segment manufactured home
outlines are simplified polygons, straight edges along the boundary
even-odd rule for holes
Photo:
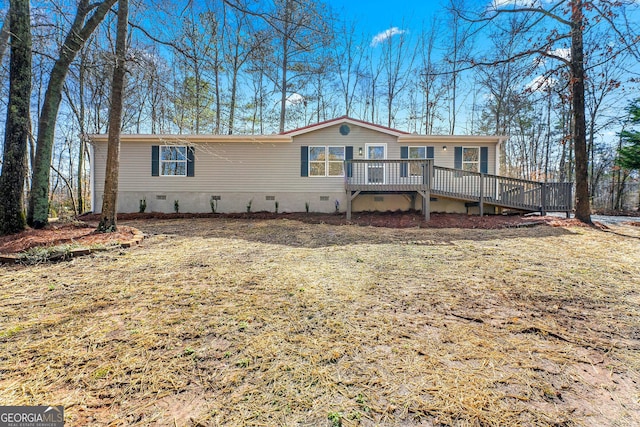
[[[147,211],[173,212],[177,203],[181,212],[212,212],[276,211],[283,212],[346,212],[349,218],[352,211],[422,210],[427,219],[430,212],[456,212],[495,213],[506,207],[528,211],[569,211],[571,207],[571,183],[542,183],[499,176],[499,155],[505,136],[438,136],[413,134],[351,118],[345,116],[279,134],[265,135],[121,135],[118,212],[138,212],[141,201],[145,201]],[[91,171],[92,205],[95,212],[100,212],[104,185],[107,148],[107,135],[90,135],[89,139],[92,155]]]

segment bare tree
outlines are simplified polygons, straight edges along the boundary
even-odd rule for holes
[[[344,102],[344,114],[348,116],[352,114],[356,91],[363,74],[364,47],[359,44],[356,38],[355,28],[355,24],[351,24],[343,23],[337,33],[344,36],[334,44],[333,53],[333,62],[335,65],[339,88]]]
[[[520,6],[516,5],[484,9],[479,15],[479,19],[470,19],[469,21],[484,25],[488,22],[496,22],[502,16],[516,14],[522,17],[519,31],[531,35],[529,46],[514,54],[504,58],[500,62],[509,62],[515,59],[527,57],[548,58],[558,61],[567,67],[570,75],[569,84],[571,91],[572,119],[572,138],[574,146],[576,183],[576,218],[586,223],[591,223],[590,194],[589,188],[585,109],[585,82],[584,31],[595,22],[601,21],[610,23],[615,32],[619,32],[611,18],[615,13],[615,8],[621,5],[603,0],[586,3],[581,0],[562,1],[558,0],[548,4],[535,3],[531,6]],[[630,50],[628,44],[624,44],[620,49],[604,49],[600,61],[605,62],[614,59],[621,51]],[[559,46],[570,54],[559,54]],[[464,16],[460,8],[454,7],[455,12]],[[585,10],[591,14],[589,18],[585,17]],[[568,41],[568,49],[564,43]]]
[[[459,111],[459,97],[460,81],[464,66],[468,61],[471,48],[471,39],[472,33],[465,25],[459,14],[454,11],[451,15],[448,23],[450,35],[444,42],[445,46],[444,62],[448,65],[447,73],[449,77],[446,87],[448,92],[449,108],[449,134],[452,135],[456,133],[457,119]]]
[[[58,58],[53,66],[39,118],[38,127],[37,144],[31,189],[27,217],[27,221],[32,227],[39,228],[43,227],[48,223],[50,172],[56,121],[62,97],[62,88],[70,66],[77,53],[95,29],[104,18],[116,0],[107,0],[97,3],[92,3],[88,0],[80,0],[75,17],[63,44],[60,49]]]
[[[411,73],[416,55],[416,51],[411,46],[407,31],[399,30],[398,34],[387,38],[382,44],[382,63],[384,83],[387,117],[387,121],[386,126],[391,127],[394,123],[394,119],[397,107],[396,104],[397,100],[403,92],[411,83]]]
[[[233,134],[236,123],[236,112],[238,105],[238,91],[241,76],[241,72],[245,66],[260,48],[263,42],[261,38],[255,36],[261,33],[253,31],[249,16],[244,12],[236,8],[232,8],[225,22],[226,33],[228,34],[223,48],[224,58],[227,65],[226,69],[230,86],[229,93],[229,105],[228,134]]]
[[[125,83],[126,63],[128,14],[129,14],[128,0],[118,0],[118,13],[115,58],[116,62],[113,73],[111,99],[109,114],[109,130],[105,180],[101,219],[97,228],[97,232],[112,232],[117,230],[117,204],[120,148],[120,136],[122,120],[123,98],[123,91]]]
[[[275,75],[269,77],[276,83],[279,95],[279,132],[285,131],[287,100],[295,88],[304,86],[301,81],[309,76],[310,72],[309,64],[313,63],[314,51],[324,45],[328,45],[332,35],[327,21],[331,18],[322,3],[318,3],[307,0],[274,0],[275,11],[269,21],[270,25],[275,31],[274,38],[275,46],[273,59]]]
[[[191,3],[189,10],[189,16],[183,19],[181,36],[175,50],[177,57],[183,59],[175,65],[182,72],[174,102],[177,112],[174,120],[181,130],[185,129],[190,132],[198,134],[211,126],[216,130],[219,105],[216,105],[217,93],[217,80],[215,76],[217,66],[217,40],[218,24],[216,16],[211,12],[196,14]],[[208,71],[214,71],[214,76],[207,76]]]
[[[445,86],[442,81],[443,77],[442,70],[439,65],[440,61],[437,61],[435,57],[435,49],[438,43],[438,37],[439,27],[438,22],[435,18],[431,23],[428,30],[423,29],[419,45],[420,59],[420,77],[419,81],[420,87],[424,95],[424,121],[426,134],[433,134],[436,121],[440,118],[439,112],[442,100],[445,94]]]

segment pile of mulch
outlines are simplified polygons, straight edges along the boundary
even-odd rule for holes
[[[279,213],[267,212],[218,214],[206,213],[126,213],[118,215],[118,221],[173,219],[210,218],[253,220],[286,219],[309,224],[352,225],[391,228],[423,228],[498,229],[527,227],[544,224],[555,227],[570,226],[585,226],[579,220],[548,216],[494,215],[479,216],[475,215],[432,213],[429,221],[425,221],[420,212],[411,211],[407,212],[372,212],[354,213],[349,222],[344,214],[308,213]],[[35,247],[49,247],[65,244],[76,244],[84,246],[108,246],[128,241],[139,231],[132,227],[120,225],[116,233],[95,233],[96,224],[101,217],[97,214],[88,214],[79,217],[80,221],[65,223],[53,223],[43,229],[28,229],[18,234],[0,237],[0,254],[6,254],[22,252]]]
[[[158,212],[140,213],[124,213],[118,214],[118,221],[154,219],[224,218],[229,219],[263,220],[272,219],[288,219],[313,224],[346,225],[352,225],[394,228],[454,228],[477,229],[496,229],[532,226],[538,224],[545,224],[553,226],[580,226],[584,224],[577,220],[564,219],[559,217],[549,217],[514,215],[486,215],[482,217],[475,215],[440,213],[432,213],[429,221],[425,221],[421,213],[416,211],[374,212],[363,212],[353,213],[351,220],[347,220],[344,214],[294,212],[296,213],[278,213],[262,211],[263,212],[239,213],[162,213]],[[79,218],[84,221],[99,221],[99,214],[87,214]]]
[[[42,229],[35,229],[29,228],[17,234],[0,237],[0,254],[6,254],[23,252],[34,247],[51,247],[64,244],[75,244],[88,247],[93,246],[109,246],[124,242],[130,241],[135,234],[139,233],[135,228],[127,226],[119,226],[117,231],[113,233],[99,233],[95,232],[96,225],[83,222],[72,222],[60,224],[53,223]]]

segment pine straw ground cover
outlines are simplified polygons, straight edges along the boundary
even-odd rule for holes
[[[0,267],[0,405],[64,404],[66,425],[383,426],[506,426],[531,425],[627,426],[640,424],[640,240],[585,227],[538,227],[506,230],[396,229],[304,223],[285,220],[192,219],[130,222],[135,227],[151,234],[138,248],[101,253],[59,264]]]

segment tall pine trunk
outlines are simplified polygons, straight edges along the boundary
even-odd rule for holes
[[[571,22],[571,84],[573,115],[573,133],[575,156],[576,186],[576,205],[575,214],[576,218],[585,223],[591,224],[591,216],[588,169],[588,158],[586,134],[585,103],[583,31],[584,20],[582,0],[574,0],[571,4],[572,9]]]
[[[108,143],[104,191],[101,219],[97,228],[97,232],[112,232],[117,230],[117,204],[120,148],[120,136],[122,121],[123,99],[123,91],[125,82],[126,64],[126,43],[128,20],[128,0],[118,0],[118,16],[115,52],[116,60],[113,74],[111,98],[111,103],[109,111],[109,120]]]
[[[10,76],[9,100],[7,108],[3,154],[2,172],[0,176],[0,235],[12,234],[24,230],[26,224],[23,210],[24,186],[26,175],[27,148],[30,125],[31,67],[31,48],[30,15],[29,0],[11,0],[9,14],[11,33]]]

